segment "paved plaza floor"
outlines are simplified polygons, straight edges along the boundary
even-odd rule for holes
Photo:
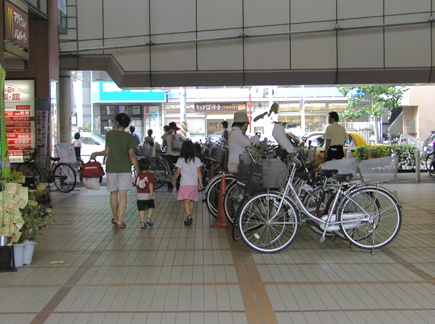
[[[233,242],[230,229],[212,227],[215,219],[209,216],[205,203],[199,201],[195,206],[193,226],[187,227],[183,224],[184,215],[182,203],[176,200],[176,192],[167,192],[164,187],[156,192],[156,205],[153,228],[140,229],[136,207],[134,190],[129,191],[125,230],[111,225],[109,194],[104,186],[97,192],[80,187],[68,194],[52,191],[52,200],[55,220],[37,243],[32,263],[12,272],[0,273],[0,323],[78,323],[164,323],[223,323],[227,324],[278,323],[435,323],[435,211],[433,207],[435,194],[435,177],[422,172],[420,182],[415,182],[415,174],[399,174],[398,180],[384,185],[396,193],[402,204],[403,222],[400,232],[393,242],[375,253],[353,247],[341,239],[329,239],[319,244],[319,237],[307,227],[302,227],[293,243],[286,249],[274,254],[262,254],[250,249],[243,241]]]

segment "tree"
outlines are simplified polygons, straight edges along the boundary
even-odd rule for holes
[[[363,86],[361,87],[340,87],[338,88],[341,93],[348,98],[348,104],[346,109],[341,114],[341,118],[344,120],[353,120],[361,118],[363,116],[373,116],[377,120],[381,117],[384,112],[384,108],[391,110],[396,107],[398,107],[403,95],[409,89],[405,87],[387,86]],[[362,108],[360,104],[364,104]]]
[[[375,143],[378,143],[379,135],[379,121],[384,112],[384,109],[392,110],[393,108],[398,107],[403,95],[409,89],[405,87],[387,86],[364,86],[362,87],[340,87],[338,88],[341,93],[348,98],[348,105],[341,115],[341,120],[353,120],[361,118],[363,116],[367,116],[372,117],[375,123]]]

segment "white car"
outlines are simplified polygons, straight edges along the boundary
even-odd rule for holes
[[[80,140],[82,143],[81,154],[81,158],[84,162],[88,162],[92,153],[101,151],[105,149],[106,144],[104,139],[98,135],[94,133],[86,132],[80,132]],[[104,156],[98,156],[97,161],[103,164]],[[72,140],[74,140],[74,133],[73,136]]]

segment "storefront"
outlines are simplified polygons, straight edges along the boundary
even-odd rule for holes
[[[92,116],[93,124],[91,127],[92,132],[103,136],[114,127],[114,117],[119,113],[123,112],[128,114],[132,119],[131,125],[135,126],[135,131],[141,139],[145,138],[147,129],[157,129],[161,128],[162,103],[166,102],[166,93],[162,91],[144,90],[129,90],[121,89],[113,82],[92,82]]]

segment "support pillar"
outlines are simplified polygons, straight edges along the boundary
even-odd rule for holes
[[[60,143],[71,143],[72,138],[71,137],[71,78],[69,73],[65,73],[59,77],[59,106],[58,110],[59,112],[58,121],[59,129],[58,127],[59,139]]]
[[[188,132],[187,125],[187,117],[186,98],[186,89],[184,88],[180,88],[180,113],[181,129],[181,133],[184,138],[187,138],[187,130]]]

